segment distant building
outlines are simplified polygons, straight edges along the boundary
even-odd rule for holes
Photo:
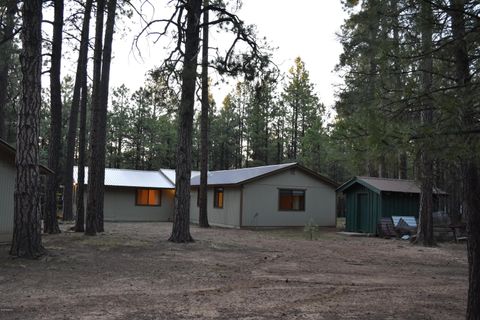
[[[310,170],[296,163],[288,163],[286,164],[273,165],[231,170],[213,171],[208,173],[208,186],[207,199],[209,223],[218,226],[238,228],[247,227],[295,227],[304,226],[309,222],[321,226],[336,226],[336,198],[335,189],[338,185],[333,181]],[[194,176],[191,181],[192,187],[190,210],[191,222],[198,223],[199,215],[198,198],[199,176]]]
[[[420,189],[414,180],[405,180],[368,177],[354,177],[340,186],[337,190],[345,195],[346,203],[346,231],[377,234],[377,225],[381,218],[395,216],[413,216],[418,217],[420,194]],[[437,189],[434,192],[435,210],[441,210],[446,193]]]

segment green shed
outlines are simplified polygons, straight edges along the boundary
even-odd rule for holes
[[[377,234],[377,224],[382,217],[401,216],[413,216],[418,217],[420,193],[420,189],[416,182],[412,180],[391,179],[371,177],[355,177],[340,186],[336,191],[345,194],[345,201],[346,231]],[[442,210],[442,204],[441,197],[447,195],[442,190],[435,190],[435,210]]]

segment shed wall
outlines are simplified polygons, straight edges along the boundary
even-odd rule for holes
[[[406,216],[413,216],[418,217],[419,203],[419,194],[412,194],[394,193],[382,192],[382,216],[385,217],[397,216],[401,215]]]
[[[303,226],[308,223],[311,222],[320,226],[336,226],[336,198],[335,191],[333,187],[320,181],[301,171],[296,169],[291,169],[244,185],[243,196],[243,213],[242,226],[249,227],[274,227]],[[305,190],[305,211],[279,211],[279,189],[296,189]]]
[[[207,208],[209,223],[215,226],[239,228],[241,189],[239,188],[224,188],[224,208],[214,208],[214,188],[209,188],[207,194]],[[192,188],[191,192],[190,209],[190,221],[194,223],[199,223],[199,208],[197,204],[198,194],[198,188]]]
[[[381,214],[382,203],[380,195],[365,187],[359,184],[355,184],[348,189],[345,193],[346,197],[346,231],[352,232],[377,233],[377,222],[380,220]],[[365,219],[361,220],[359,216],[358,195],[361,194],[367,194],[367,213]]]
[[[11,241],[13,230],[14,206],[14,199],[15,177],[15,169],[10,162],[5,160],[0,157],[0,242],[7,242]]]

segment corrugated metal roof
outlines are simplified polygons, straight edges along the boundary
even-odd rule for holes
[[[391,192],[410,193],[419,194],[421,191],[416,181],[412,180],[393,179],[372,177],[358,176],[348,181],[338,188],[337,190],[342,191],[347,188],[355,182],[359,182],[364,185],[372,187],[378,192]],[[445,194],[445,192],[439,189],[434,188],[434,193],[439,194]]]
[[[290,167],[296,166],[296,163],[285,163],[287,164],[272,165],[255,167],[229,170],[209,171],[207,180],[209,185],[233,185],[242,183],[251,179],[257,178],[264,175],[283,169]],[[191,185],[196,186],[200,185],[200,176],[195,176],[197,177],[192,177]]]
[[[176,182],[176,176],[175,169],[160,169],[160,172],[164,174],[167,179],[173,184],[177,183]],[[200,171],[191,171],[191,176],[192,178],[198,175],[200,175]]]
[[[174,189],[175,188],[174,184],[169,181],[161,172],[157,171],[132,170],[130,169],[121,169],[105,168],[105,186],[112,186],[135,187]],[[74,170],[74,182],[77,183],[77,177],[78,169],[75,165]],[[85,184],[88,184],[88,166],[85,169]]]

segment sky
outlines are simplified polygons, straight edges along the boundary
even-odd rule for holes
[[[273,52],[273,59],[282,72],[286,72],[293,64],[295,58],[299,56],[304,62],[321,101],[328,107],[333,106],[335,98],[335,86],[342,82],[333,70],[343,49],[336,36],[347,15],[343,12],[340,0],[327,0],[323,1],[315,0],[243,0],[243,6],[236,14],[248,24],[256,24],[259,37],[266,37],[270,45],[275,48]],[[162,59],[166,57],[167,53],[163,48],[165,43],[153,44],[153,38],[142,38],[139,44],[140,53],[136,50],[132,50],[132,43],[142,26],[138,18],[134,18],[126,25],[128,30],[118,32],[113,47],[114,52],[111,69],[111,86],[118,86],[124,84],[134,91],[143,84],[146,72],[161,63]],[[211,90],[218,105],[224,97],[233,87],[233,81],[229,84],[215,85]],[[164,8],[157,8],[155,14],[149,13],[146,17],[159,16],[166,16],[170,11]],[[215,33],[211,34],[211,43],[221,41],[227,42],[226,38],[216,38]],[[143,12],[151,12],[147,6]]]

